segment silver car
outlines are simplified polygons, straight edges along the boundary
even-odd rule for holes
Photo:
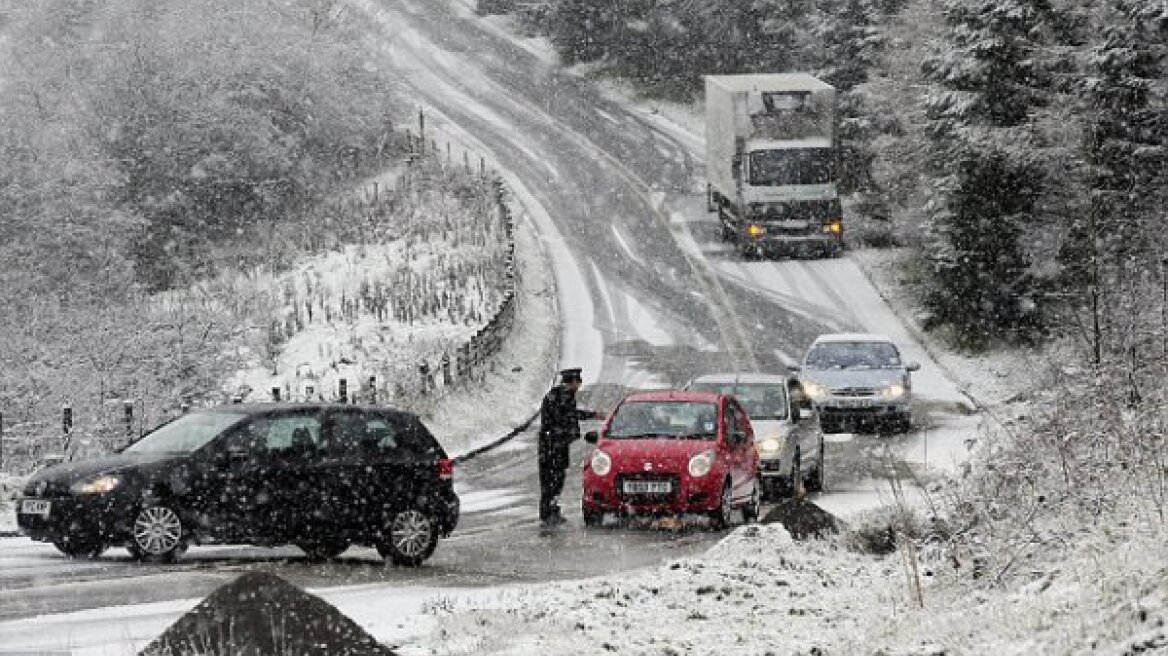
[[[919,370],[919,363],[903,362],[899,350],[889,338],[881,335],[856,333],[820,335],[808,349],[801,367],[796,367],[803,392],[818,415],[823,432],[866,431],[902,433],[912,429],[911,405],[912,395],[910,372]]]
[[[687,385],[687,389],[715,392],[734,395],[746,410],[753,430],[760,460],[761,495],[763,499],[777,498],[782,491],[794,491],[794,483],[801,480],[808,491],[818,491],[823,489],[824,464],[822,435],[816,428],[813,422],[801,421],[798,406],[790,401],[788,376],[756,373],[725,373],[704,375],[693,380]]]

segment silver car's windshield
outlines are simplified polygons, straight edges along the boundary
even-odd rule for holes
[[[245,418],[247,415],[227,412],[206,412],[189,414],[160,426],[126,449],[124,453],[187,453],[195,451],[209,442],[227,428]]]
[[[622,404],[615,413],[606,435],[610,439],[695,439],[712,440],[717,438],[717,406],[712,403],[704,403],[669,401],[642,401]]]
[[[898,351],[893,344],[885,342],[857,341],[841,341],[814,344],[806,356],[804,366],[810,369],[869,369],[898,368],[902,366]]]
[[[788,408],[785,385],[778,383],[745,383],[723,382],[696,382],[689,386],[689,390],[710,391],[735,396],[744,407],[751,420],[779,420],[787,418]]]

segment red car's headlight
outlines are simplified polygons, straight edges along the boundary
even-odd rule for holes
[[[715,452],[711,450],[707,450],[695,455],[690,458],[688,465],[688,472],[692,477],[699,478],[709,474],[712,469],[716,456]]]
[[[594,450],[591,460],[591,468],[594,473],[599,476],[605,476],[611,471],[612,463],[612,459],[605,452],[598,450]]]

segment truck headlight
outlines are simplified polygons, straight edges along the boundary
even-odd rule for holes
[[[900,384],[893,384],[886,387],[882,390],[882,396],[889,399],[894,399],[902,397],[905,392],[905,387]]]
[[[593,452],[590,464],[592,471],[599,476],[605,476],[611,471],[612,463],[611,457],[603,451],[597,450]]]
[[[828,233],[835,235],[838,235],[842,233],[842,222],[831,222],[823,225],[823,232]]]
[[[811,382],[806,382],[801,384],[805,395],[813,400],[818,400],[827,396],[828,392],[826,387],[820,384]]]
[[[715,453],[711,450],[707,450],[695,455],[690,458],[688,465],[688,472],[692,477],[699,478],[709,474],[712,469],[715,459]]]
[[[762,440],[759,444],[759,451],[762,453],[770,453],[781,452],[783,445],[782,439],[772,438]]]
[[[766,234],[767,230],[766,226],[758,224],[750,224],[747,229],[747,232],[750,237],[760,237]]]
[[[75,494],[82,495],[100,494],[107,493],[115,489],[119,485],[121,481],[119,477],[114,475],[104,475],[92,479],[76,483],[71,486],[71,492]]]

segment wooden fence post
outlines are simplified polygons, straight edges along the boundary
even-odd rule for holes
[[[62,407],[62,418],[63,440],[64,445],[63,452],[67,460],[71,444],[71,434],[73,426],[73,410],[68,404]]]
[[[371,375],[368,382],[369,386],[369,394],[370,404],[374,405],[377,403],[376,380],[376,376]]]
[[[339,402],[342,404],[346,404],[348,401],[347,380],[343,378],[339,380]]]
[[[123,403],[123,414],[127,438],[133,438],[133,426],[134,416],[133,408],[134,402],[126,399]]]

